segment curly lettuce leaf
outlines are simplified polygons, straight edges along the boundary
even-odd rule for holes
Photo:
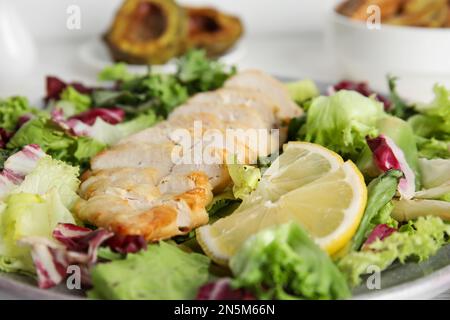
[[[131,300],[135,299],[148,300],[175,300],[194,299],[199,288],[208,281],[209,275],[208,270],[210,262],[206,256],[195,253],[187,253],[173,245],[163,242],[158,244],[150,245],[147,250],[134,254],[128,254],[126,259],[116,260],[109,263],[99,264],[94,267],[91,274],[92,276],[93,290],[90,291],[89,296],[106,299],[122,299]]]
[[[172,75],[167,74],[163,75],[158,75],[151,75],[142,81],[142,85],[146,88],[148,96],[152,99],[156,99],[155,107],[158,114],[167,117],[172,112],[174,108],[178,106],[187,100],[189,96],[187,89]]]
[[[176,76],[181,83],[186,86],[190,95],[197,93],[216,89],[222,86],[226,80],[236,72],[234,67],[229,68],[229,67],[217,61],[208,59],[204,50],[191,50],[178,60]]]
[[[107,145],[94,139],[86,137],[78,137],[76,140],[76,148],[72,156],[77,160],[80,165],[88,163],[92,157],[96,155],[107,147]]]
[[[267,299],[296,299],[300,298],[313,299],[340,299],[350,297],[350,292],[344,277],[333,263],[327,254],[321,250],[300,226],[294,223],[290,223],[262,231],[248,239],[230,262],[230,267],[235,277],[232,283],[233,287],[247,289],[254,293],[258,298]]]
[[[33,144],[37,144],[47,153],[57,159],[65,159],[68,155],[68,150],[74,140],[69,136],[56,124],[49,119],[44,117],[40,117],[29,121],[22,126],[11,139],[6,147],[13,149],[14,148],[20,148],[26,145]]]
[[[133,79],[135,76],[129,73],[127,66],[125,63],[116,63],[103,69],[98,75],[98,80],[101,81],[127,81]]]
[[[37,144],[48,154],[53,158],[67,162],[73,165],[77,165],[81,167],[86,167],[91,157],[95,155],[106,147],[105,143],[86,137],[77,137],[70,135],[54,122],[50,119],[44,117],[40,117],[31,120],[24,124],[16,133],[9,142],[7,146],[8,149],[17,149],[30,144]],[[128,127],[127,131],[132,131]]]
[[[23,97],[13,97],[3,100],[0,99],[0,127],[7,131],[14,131],[16,128],[20,117],[26,114],[33,113],[37,113],[37,109],[31,108],[27,99]]]
[[[449,147],[450,143],[450,91],[443,86],[435,85],[434,89],[435,97],[431,103],[425,104],[416,104],[415,109],[419,114],[413,116],[408,120],[417,136],[417,141],[420,155],[430,159],[435,158],[450,158],[450,151]]]
[[[76,193],[80,182],[78,179],[79,169],[61,161],[53,159],[49,156],[45,156],[38,161],[36,166],[31,173],[27,174],[23,182],[16,188],[11,191],[14,193],[24,193],[44,195],[44,194],[53,190],[57,191],[64,206],[70,209],[78,197]]]
[[[440,126],[438,128],[434,128],[434,130],[441,130],[445,133],[450,134],[450,90],[448,90],[443,86],[439,85],[435,85],[434,90],[435,97],[433,101],[428,104],[417,104],[415,107],[416,111],[417,111],[424,115],[424,116],[441,120]]]
[[[450,159],[450,140],[444,141],[446,140],[440,140],[433,138],[424,138],[416,135],[416,140],[418,151],[419,157],[429,159],[441,158],[446,159]]]
[[[357,285],[361,281],[360,277],[368,272],[370,266],[376,266],[383,270],[390,266],[396,260],[403,264],[408,258],[414,258],[422,261],[427,259],[438,251],[441,247],[447,243],[450,235],[450,225],[446,224],[438,217],[421,217],[410,224],[410,228],[400,228],[399,232],[396,232],[381,241],[377,240],[365,247],[363,251],[354,251],[348,254],[339,260],[337,264],[339,268],[347,277],[352,284]]]
[[[384,115],[383,104],[371,98],[368,98],[354,91],[342,90],[328,97],[322,96],[314,99],[308,110],[304,140],[311,142],[320,144],[344,156],[353,159],[357,158],[366,145],[366,136],[374,136],[378,135],[377,120]]]

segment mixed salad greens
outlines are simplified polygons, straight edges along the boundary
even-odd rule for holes
[[[99,80],[107,83],[100,87],[89,87],[77,82],[67,83],[55,77],[47,77],[47,91],[43,108],[34,108],[24,97],[12,97],[0,101],[0,270],[4,272],[18,272],[35,275],[41,288],[50,288],[65,280],[67,266],[76,265],[81,269],[83,287],[93,299],[343,299],[351,296],[351,287],[360,283],[369,266],[378,266],[382,271],[395,262],[426,260],[449,242],[450,235],[450,90],[438,85],[434,87],[435,99],[429,103],[411,103],[402,99],[396,91],[396,78],[388,77],[390,95],[386,97],[371,91],[367,84],[344,81],[328,89],[327,95],[322,95],[313,81],[304,80],[286,85],[292,97],[306,112],[289,123],[289,139],[317,143],[340,154],[343,158],[353,160],[364,175],[368,188],[368,200],[362,220],[350,243],[337,254],[331,257],[317,245],[299,224],[289,223],[264,230],[249,238],[225,267],[215,265],[200,249],[193,233],[156,244],[148,244],[141,236],[120,236],[106,230],[83,225],[72,216],[71,210],[78,196],[79,177],[89,166],[90,158],[122,138],[165,119],[172,110],[196,93],[219,88],[235,72],[234,68],[207,59],[203,51],[191,51],[179,60],[175,74],[155,74],[150,70],[144,75],[129,74],[126,65],[118,64],[107,68],[99,74]],[[255,190],[263,172],[274,159],[260,158],[258,166],[227,165],[234,185],[223,193],[215,196],[208,208],[211,222],[231,213],[248,194]]]

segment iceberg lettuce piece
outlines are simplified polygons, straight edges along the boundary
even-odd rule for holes
[[[25,237],[44,237],[52,240],[52,232],[58,223],[76,223],[69,209],[78,198],[76,191],[79,184],[77,167],[73,167],[61,161],[53,159],[46,154],[38,160],[31,172],[27,174],[19,184],[12,186],[8,193],[3,195],[4,201],[0,203],[0,270],[7,271],[33,272],[34,270],[29,248],[19,246],[18,241]],[[12,160],[21,158],[21,156],[12,156]]]
[[[306,126],[306,133],[304,140],[311,142],[320,144],[346,157],[353,159],[357,158],[362,150],[366,147],[366,136],[374,137],[378,135],[377,120],[385,114],[383,110],[383,104],[371,98],[368,98],[354,91],[342,90],[329,97],[323,96],[315,98],[308,110]]]
[[[53,230],[59,222],[68,223],[75,223],[73,216],[61,200],[60,196],[56,189],[42,195],[27,193],[16,193],[9,196],[4,203],[4,209],[0,216],[0,270],[10,272],[17,271],[33,273],[34,268],[29,248],[18,245],[18,241],[25,237],[38,236],[51,239]]]
[[[59,195],[64,206],[70,209],[78,197],[76,191],[80,183],[78,179],[79,169],[69,165],[65,162],[53,159],[49,156],[45,156],[38,161],[37,165],[32,172],[27,175],[22,183],[16,188],[12,190],[12,193],[26,193],[39,195],[43,195],[53,190],[54,189]]]

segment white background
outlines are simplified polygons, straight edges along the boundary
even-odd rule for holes
[[[245,22],[248,35],[291,33],[310,30],[319,30],[325,22],[326,14],[336,1],[332,0],[183,0],[178,2],[193,5],[212,5],[229,12],[239,14]],[[122,2],[122,0],[0,0],[4,1],[13,2],[36,37],[42,38],[67,36],[72,37],[82,34],[102,32],[108,24],[116,9]],[[65,28],[66,18],[65,9],[72,4],[80,5],[83,15],[81,31],[71,32]]]

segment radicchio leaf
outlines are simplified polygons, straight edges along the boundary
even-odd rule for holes
[[[89,268],[97,262],[97,251],[100,246],[109,246],[113,251],[125,254],[128,253],[134,253],[147,248],[147,244],[145,240],[142,236],[123,236],[115,235],[111,232],[101,228],[94,230],[72,224],[59,223],[53,232],[53,236],[56,242],[43,237],[28,237],[19,241],[23,244],[31,246],[33,261],[36,267],[38,278],[38,284],[40,288],[50,288],[62,282],[67,276],[67,268],[72,265],[76,265],[81,269],[82,282],[87,287],[90,283]]]
[[[117,108],[96,108],[80,113],[69,118],[69,120],[74,119],[82,121],[84,123],[93,126],[97,118],[100,118],[106,122],[110,124],[117,124],[123,121],[125,116],[125,112],[121,109]]]
[[[385,224],[378,224],[372,231],[363,245],[363,249],[369,245],[377,240],[377,239],[382,240],[388,237],[392,234],[398,230],[389,226]]]
[[[66,119],[62,109],[56,108],[51,111],[52,120],[56,123],[63,129],[73,135],[78,136],[92,136],[93,126],[98,118],[100,118],[104,121],[112,125],[120,123],[124,120],[125,114],[123,110],[116,108],[97,108],[89,110]]]
[[[25,176],[33,170],[36,166],[39,159],[46,155],[38,145],[34,144],[23,146],[22,150],[12,155],[5,161],[3,170],[0,174],[0,198],[5,195],[15,186],[20,184],[24,180]]]
[[[73,254],[73,258],[77,260],[80,263],[94,264],[97,258],[97,250],[105,241],[113,236],[113,233],[101,228],[94,230],[87,228],[77,226],[72,224],[59,223],[53,232],[53,237],[65,246],[69,253],[74,252],[83,253],[83,255],[79,255]]]
[[[31,254],[36,269],[38,284],[39,288],[46,289],[56,285],[63,281],[66,276],[67,267],[70,265],[65,253],[65,249],[60,245],[55,242],[43,237],[27,237],[20,240],[21,245],[28,245],[32,247]]]
[[[46,93],[45,102],[52,100],[59,100],[62,93],[68,86],[72,86],[75,90],[82,94],[92,94],[93,88],[88,87],[78,82],[67,83],[56,77],[52,76],[48,76],[46,79]]]
[[[78,136],[87,136],[91,127],[89,125],[85,124],[80,120],[76,119],[68,120],[67,121],[64,115],[63,110],[59,108],[56,108],[51,111],[51,115],[52,121],[58,125],[64,130],[73,135]]]
[[[109,238],[114,234],[104,229],[93,230],[70,224],[59,224],[52,233],[56,241],[50,240],[44,237],[27,237],[20,240],[21,244],[31,246],[31,253],[33,261],[35,265],[38,278],[38,286],[41,288],[49,288],[57,285],[63,281],[67,276],[67,271],[69,266],[76,265],[80,268],[82,281],[83,285],[87,286],[90,284],[89,271],[90,266],[96,263],[97,257],[97,249]]]
[[[199,290],[197,294],[196,300],[255,300],[255,298],[252,294],[247,291],[243,289],[233,289],[231,286],[231,280],[228,278],[222,278],[215,282],[213,282],[203,285]]]
[[[355,82],[347,80],[343,80],[332,87],[330,92],[334,92],[342,90],[349,90],[356,91],[363,95],[367,97],[375,96],[376,99],[384,104],[384,108],[387,112],[390,109],[392,104],[390,100],[386,97],[373,91],[373,90],[369,88],[367,82]]]
[[[398,188],[401,198],[410,199],[414,196],[415,190],[415,174],[407,162],[403,152],[395,143],[392,139],[384,135],[381,135],[375,138],[366,138],[368,144],[373,154],[374,162],[381,171],[385,172],[391,169],[399,170],[403,172],[404,177],[400,179]]]
[[[12,135],[12,134],[7,131],[3,128],[0,128],[0,148],[5,148]]]
[[[135,253],[141,250],[147,250],[147,242],[143,236],[135,235],[131,235],[123,236],[117,234],[107,240],[105,244],[113,251],[119,253],[124,254],[131,253]]]

